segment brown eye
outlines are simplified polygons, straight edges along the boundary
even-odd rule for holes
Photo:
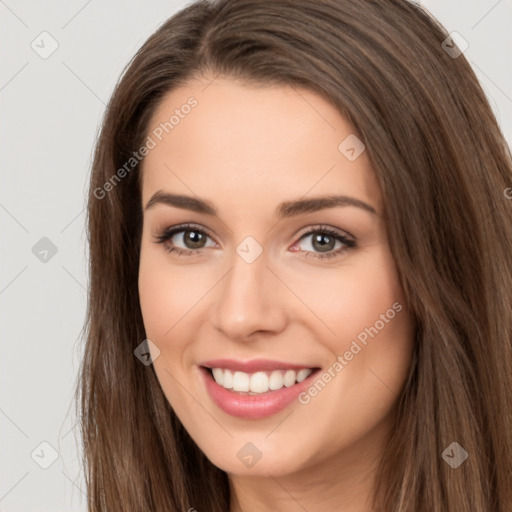
[[[197,230],[184,230],[183,233],[182,239],[187,248],[192,249],[198,249],[204,247],[207,237],[205,234]]]
[[[179,255],[192,255],[195,253],[199,254],[202,249],[207,247],[207,241],[212,238],[203,230],[194,226],[188,225],[181,225],[166,229],[163,233],[155,237],[157,243],[162,243],[167,251]]]
[[[317,234],[313,236],[312,243],[313,248],[314,248],[320,252],[327,252],[334,249],[336,243],[336,239],[330,235],[322,234]]]
[[[302,235],[298,243],[293,247],[303,246],[303,249],[298,249],[298,251],[304,252],[306,257],[311,257],[320,259],[324,258],[328,258],[340,255],[350,249],[356,247],[356,241],[333,229],[326,226],[324,227],[319,227]],[[302,242],[309,239],[309,242]]]

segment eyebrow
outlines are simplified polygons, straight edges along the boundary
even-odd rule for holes
[[[352,197],[340,195],[331,195],[327,196],[317,197],[306,199],[301,199],[290,201],[286,201],[279,204],[275,211],[275,215],[280,218],[286,218],[306,213],[310,213],[324,209],[343,206],[351,206],[360,208],[373,214],[377,215],[376,210],[370,205],[363,201]],[[219,215],[217,209],[208,201],[190,196],[170,193],[159,190],[150,198],[145,207],[145,211],[153,207],[158,204],[162,204],[179,208],[190,210],[195,212],[215,216]]]

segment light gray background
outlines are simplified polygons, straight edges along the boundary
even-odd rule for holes
[[[106,104],[125,65],[145,40],[163,21],[189,1],[79,0],[28,1],[0,0],[0,106],[1,154],[0,223],[2,243],[0,285],[1,322],[0,385],[0,511],[86,511],[86,504],[80,464],[81,448],[72,403],[76,376],[82,347],[78,340],[86,309],[87,263],[85,231],[85,199],[94,143]],[[458,31],[470,44],[465,54],[479,77],[508,141],[512,142],[512,0],[423,0],[423,4],[451,31]],[[43,237],[50,238],[58,252],[43,263],[31,249]],[[31,47],[32,41],[48,50],[50,42],[37,37],[45,30],[58,42],[58,49],[47,59],[41,58]],[[56,450],[56,459],[47,470],[39,465],[52,462],[52,449],[40,442],[48,442]]]

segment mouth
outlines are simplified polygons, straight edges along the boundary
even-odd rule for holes
[[[241,371],[233,371],[229,369],[217,367],[212,368],[204,367],[210,374],[217,384],[225,389],[244,394],[254,395],[258,395],[272,391],[277,391],[285,387],[289,388],[303,381],[319,368],[305,368],[298,370],[293,369],[268,371],[258,371],[254,373],[249,373]]]
[[[320,368],[289,364],[272,361],[254,361],[247,363],[243,363],[226,360],[218,360],[210,362],[204,362],[199,367],[208,394],[215,404],[222,410],[230,415],[247,419],[259,419],[273,415],[291,405],[303,391],[309,387]]]

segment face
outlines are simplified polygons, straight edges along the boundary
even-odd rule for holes
[[[351,125],[324,99],[306,89],[247,85],[225,78],[192,81],[168,94],[151,121],[142,179],[143,226],[139,279],[140,302],[147,336],[151,341],[154,368],[165,395],[187,431],[210,460],[231,475],[288,475],[315,469],[315,474],[344,471],[361,460],[370,465],[381,449],[392,424],[395,407],[411,363],[414,326],[406,305],[386,236],[381,193],[368,158]]]

